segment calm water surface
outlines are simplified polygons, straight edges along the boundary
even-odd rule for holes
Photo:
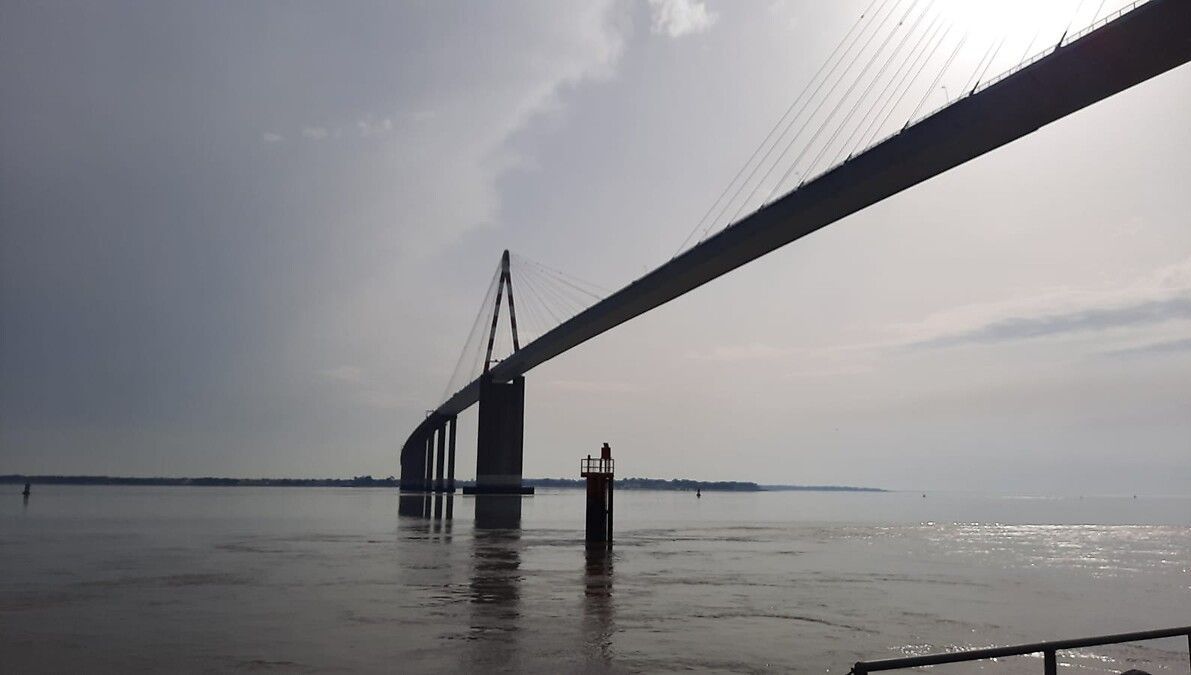
[[[774,493],[733,494],[619,491],[616,500],[617,540],[613,554],[588,553],[582,543],[583,494],[572,490],[545,491],[523,500],[519,528],[476,528],[473,498],[455,497],[448,523],[399,516],[397,493],[385,489],[77,487],[37,486],[25,505],[16,486],[0,486],[0,670],[5,672],[252,671],[562,672],[753,671],[845,672],[855,660],[1191,624],[1191,498],[1026,498],[954,494]],[[1139,665],[1153,673],[1188,673],[1185,639],[1081,650],[1059,657],[1072,673],[1116,672]],[[942,668],[936,672],[1042,673],[1041,658],[1021,657]]]

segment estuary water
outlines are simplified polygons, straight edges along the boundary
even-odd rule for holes
[[[679,671],[844,673],[858,660],[1191,624],[1191,497],[1045,497],[936,493],[708,493],[617,491],[616,540],[613,552],[587,551],[582,541],[584,494],[577,490],[545,490],[522,500],[520,517],[503,501],[507,522],[475,524],[475,498],[454,497],[450,521],[401,516],[395,490],[342,488],[36,487],[25,504],[17,486],[0,486],[0,672],[353,672],[648,672]],[[1189,672],[1185,638],[1063,652],[1059,660],[1070,673],[1118,672],[1135,666],[1156,674]],[[937,672],[1042,673],[1040,656],[940,667]]]

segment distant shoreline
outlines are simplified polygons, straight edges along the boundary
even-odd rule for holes
[[[400,482],[395,477],[377,478],[362,476],[344,479],[330,478],[307,479],[289,478],[168,477],[141,477],[74,475],[35,475],[9,474],[0,476],[0,484],[82,485],[99,486],[201,486],[228,487],[340,487],[397,488]],[[830,485],[762,485],[752,482],[728,481],[701,481],[682,479],[659,479],[630,477],[616,480],[617,489],[636,489],[678,491],[758,492],[770,491],[859,492],[888,492],[879,488]],[[525,485],[544,488],[582,488],[585,484],[582,479],[540,478],[522,479]],[[474,481],[456,481],[458,487],[472,485]]]

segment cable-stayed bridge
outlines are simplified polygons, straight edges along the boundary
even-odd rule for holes
[[[948,43],[949,28],[917,0],[874,0],[775,128],[798,128],[788,142],[773,131],[754,155],[768,157],[779,146],[783,157],[797,140],[806,142],[771,190],[780,191],[789,177],[807,176],[797,186],[737,220],[736,216],[765,182],[749,182],[764,160],[746,165],[696,227],[707,232],[728,213],[729,224],[628,285],[587,306],[571,294],[572,309],[581,310],[522,345],[517,330],[513,291],[519,268],[535,264],[504,254],[455,375],[467,375],[445,393],[445,400],[414,429],[400,450],[402,490],[454,490],[455,416],[478,401],[477,492],[521,492],[524,374],[541,364],[594,337],[802,237],[1082,109],[1191,61],[1191,0],[1152,0],[1134,3],[1074,34],[1066,30],[1060,40],[996,78],[983,77],[1002,45],[990,46],[956,99],[932,113],[916,117],[954,61],[966,38]],[[591,296],[584,284],[560,274],[528,278],[517,299],[536,296],[544,302],[522,306],[538,312],[539,324],[551,306],[565,306],[566,285]],[[870,142],[917,84],[930,83],[906,125],[883,139]],[[492,360],[500,310],[506,297],[514,347],[506,359]],[[749,194],[740,204],[724,195]],[[819,164],[839,159],[816,174]]]

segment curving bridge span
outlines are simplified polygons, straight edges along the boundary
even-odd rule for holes
[[[537,366],[594,337],[764,255],[865,208],[1019,138],[1083,108],[1186,63],[1191,57],[1191,0],[1150,0],[1023,65],[853,156],[696,245],[520,348],[445,400],[414,429],[400,450],[402,491],[454,491],[455,417],[474,403],[481,404],[477,450],[477,492],[520,493],[524,375]]]

